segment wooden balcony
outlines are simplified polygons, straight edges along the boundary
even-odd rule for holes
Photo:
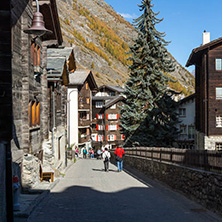
[[[88,119],[81,119],[83,118],[79,119],[78,124],[80,126],[89,126],[90,124],[90,120]]]
[[[90,139],[90,135],[81,134],[81,136],[79,138],[79,143],[84,143],[89,141]]]

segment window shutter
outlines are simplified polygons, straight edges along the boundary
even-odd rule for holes
[[[119,114],[117,114],[117,119],[119,119]]]
[[[107,141],[109,141],[109,136],[107,134]]]
[[[32,102],[30,102],[29,105],[29,127],[33,126],[32,125]]]
[[[36,124],[36,105],[35,101],[32,105],[32,126],[35,126]]]
[[[39,101],[36,106],[36,115],[37,121],[37,125],[40,125],[40,110]]]
[[[96,125],[97,131],[99,129],[98,125]]]
[[[109,125],[107,125],[107,132],[109,129]]]
[[[99,114],[97,114],[97,119],[99,119]]]
[[[103,120],[104,118],[104,113],[103,115]]]
[[[116,135],[114,135],[114,140],[116,140]]]
[[[109,119],[109,114],[107,114],[107,119]]]
[[[119,130],[119,125],[117,125],[117,130]]]
[[[96,141],[98,141],[98,135],[96,135]]]
[[[103,141],[105,141],[105,136],[103,136]]]

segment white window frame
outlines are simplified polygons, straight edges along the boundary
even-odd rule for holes
[[[185,125],[180,125],[180,130],[182,130],[180,134],[183,135],[187,135],[187,126]]]
[[[222,128],[222,115],[216,115],[216,128]]]
[[[115,141],[115,135],[113,134],[109,135],[108,136],[108,141]]]
[[[182,117],[186,117],[186,108],[179,108],[179,116]]]
[[[117,119],[117,114],[108,114],[108,119],[111,120]]]
[[[222,98],[222,87],[216,87],[215,92],[216,96],[216,100],[221,100]]]
[[[109,125],[109,131],[112,131],[117,130],[117,125]]]
[[[222,71],[222,58],[216,58],[215,61],[215,67],[216,71]]]
[[[103,135],[99,135],[98,133],[98,141],[103,141]]]
[[[98,130],[104,130],[104,125],[98,125]]]
[[[96,101],[95,106],[97,108],[102,108],[103,106],[103,102],[101,101]]]

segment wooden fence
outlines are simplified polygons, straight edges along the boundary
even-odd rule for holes
[[[213,171],[222,172],[222,152],[205,150],[189,150],[185,149],[167,148],[158,148],[138,147],[134,147],[132,148],[124,148],[126,155],[131,156],[137,156],[147,158],[158,161],[172,163],[186,166],[190,167],[194,167],[199,169],[203,169],[209,171]]]

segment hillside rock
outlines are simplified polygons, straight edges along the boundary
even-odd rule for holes
[[[128,45],[132,44],[134,38],[136,38],[137,34],[133,26],[122,17],[114,11],[114,9],[103,0],[57,0],[57,4],[63,36],[65,46],[75,46],[75,54],[78,67],[83,67],[92,70],[97,83],[99,86],[103,84],[116,85],[122,86],[128,78],[129,74],[128,66],[123,58],[128,50]],[[188,95],[194,92],[194,77],[172,57],[175,61],[176,66],[175,71],[171,74],[181,85]]]

